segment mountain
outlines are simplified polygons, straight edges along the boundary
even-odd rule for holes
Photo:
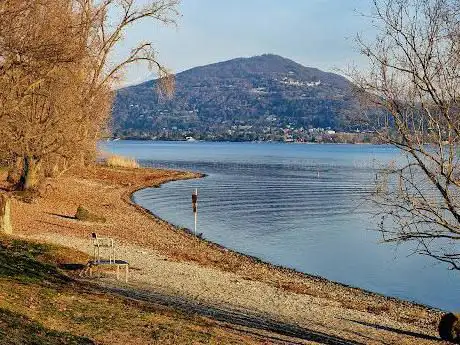
[[[163,98],[155,91],[157,79],[118,90],[113,108],[113,128],[116,135],[145,135],[167,137],[190,135],[215,139],[225,139],[243,133],[247,139],[256,139],[284,128],[318,128],[347,129],[347,116],[353,114],[358,104],[352,93],[352,84],[342,76],[303,66],[291,60],[275,55],[268,54],[247,58],[240,58],[190,69],[176,75],[176,89],[173,98],[169,100]]]

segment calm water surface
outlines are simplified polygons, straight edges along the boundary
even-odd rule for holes
[[[193,229],[194,223],[191,205],[191,192],[197,187],[199,194],[199,208],[198,231],[208,239],[238,251],[258,257],[266,261],[376,292],[409,300],[448,310],[459,310],[460,272],[453,272],[427,258],[410,254],[410,247],[380,244],[380,235],[375,230],[379,220],[371,217],[371,205],[367,200],[372,187],[376,169],[383,163],[401,158],[396,150],[386,146],[358,145],[304,145],[269,143],[213,143],[116,141],[102,144],[104,150],[138,159],[143,165],[197,171],[207,174],[203,179],[171,182],[159,188],[148,188],[135,193],[134,201],[161,217],[176,225]]]

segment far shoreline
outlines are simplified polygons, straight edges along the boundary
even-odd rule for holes
[[[192,141],[184,139],[185,140],[173,139],[169,140],[161,139],[152,139],[148,138],[136,137],[128,138],[108,138],[102,141],[105,142],[118,142],[116,141],[134,142],[139,141],[137,142],[166,143],[187,143],[191,144],[202,143],[236,143],[259,144],[281,144],[292,145],[296,144],[301,145],[364,145],[387,146],[391,146],[391,144],[385,143],[379,143],[357,142],[307,142],[295,141],[291,142],[287,141],[258,141],[256,140],[252,141],[212,140],[196,140]]]

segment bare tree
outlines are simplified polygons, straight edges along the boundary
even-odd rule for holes
[[[151,70],[156,70],[160,78],[158,92],[162,93],[168,97],[172,95],[174,88],[174,78],[164,66],[158,61],[156,52],[151,42],[141,42],[133,46],[129,54],[115,62],[110,61],[115,48],[122,43],[124,36],[129,28],[139,22],[148,20],[166,25],[175,25],[175,20],[178,15],[177,7],[181,0],[151,0],[147,1],[131,0],[76,0],[76,7],[80,17],[80,22],[84,24],[84,35],[88,54],[87,67],[88,82],[84,91],[81,104],[86,110],[87,121],[94,122],[95,109],[98,110],[100,124],[106,124],[107,118],[110,114],[111,100],[102,102],[121,79],[125,66],[137,63],[146,63]],[[96,140],[99,138],[103,126],[83,127],[91,130],[84,132],[83,137],[90,146],[84,155],[94,158]]]
[[[76,0],[79,4],[83,23],[87,23],[86,32],[88,47],[91,54],[90,62],[92,70],[90,88],[95,89],[116,82],[124,68],[132,63],[141,62],[147,63],[152,68],[157,70],[162,81],[171,81],[171,76],[166,68],[158,62],[153,44],[149,42],[141,42],[133,47],[129,55],[115,63],[111,63],[110,58],[115,47],[120,44],[128,28],[141,21],[150,19],[165,24],[175,24],[175,19],[178,15],[177,8],[180,0],[158,0],[145,2],[137,0],[103,0],[99,1],[89,0]],[[170,87],[170,83],[163,84],[165,88]],[[163,91],[172,91],[167,89]]]
[[[146,62],[159,73],[166,91],[171,91],[172,79],[168,72],[158,61],[150,43],[139,43],[128,56],[115,63],[110,62],[114,49],[121,43],[127,29],[141,20],[149,19],[163,23],[173,23],[177,13],[178,0],[153,0],[148,2],[136,0],[5,0],[0,3],[0,140],[1,158],[9,162],[13,171],[20,168],[18,185],[19,189],[35,189],[44,175],[59,172],[77,163],[84,163],[94,159],[97,142],[110,114],[113,89],[125,67],[131,63]]]
[[[75,38],[78,33],[72,12],[67,1],[30,1],[26,7],[25,2],[12,0],[2,4],[0,32],[0,48],[1,53],[0,76],[1,92],[0,99],[2,104],[1,115],[1,142],[5,153],[12,158],[22,159],[22,170],[20,186],[25,189],[33,188],[38,180],[38,173],[44,157],[55,152],[63,138],[62,125],[68,119],[63,112],[64,104],[74,102],[66,102],[64,95],[69,85],[73,85],[73,74],[84,57],[84,50]]]
[[[460,177],[459,154],[460,124],[460,2],[452,0],[374,0],[374,12],[371,19],[378,31],[377,39],[369,44],[360,36],[358,40],[363,54],[368,57],[370,68],[368,73],[355,73],[354,78],[364,97],[371,105],[375,130],[383,140],[399,148],[403,155],[391,165],[382,170],[377,179],[378,185],[374,200],[379,205],[381,220],[380,227],[385,241],[412,242],[416,252],[446,263],[453,269],[460,269]]]

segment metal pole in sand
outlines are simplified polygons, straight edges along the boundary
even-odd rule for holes
[[[195,190],[192,194],[192,204],[194,215],[194,233],[196,237],[197,229],[197,202],[198,192],[196,188]]]

